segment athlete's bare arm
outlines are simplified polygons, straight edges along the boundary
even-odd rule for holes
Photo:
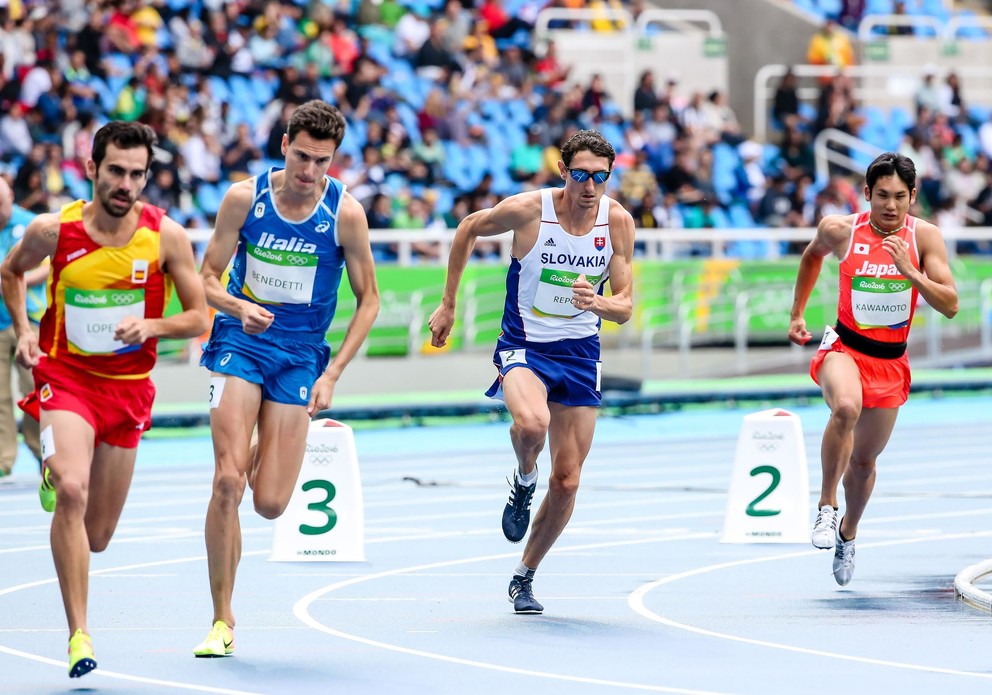
[[[30,368],[38,364],[41,355],[37,338],[28,319],[26,305],[26,288],[25,275],[37,267],[48,258],[54,256],[58,242],[60,226],[60,219],[57,213],[40,214],[28,224],[23,237],[13,248],[3,261],[0,271],[0,282],[3,288],[3,299],[8,309],[17,338],[16,359],[23,367]]]
[[[919,219],[916,230],[916,239],[919,252],[921,269],[917,270],[910,260],[907,243],[894,236],[883,239],[882,245],[890,254],[896,267],[914,286],[929,305],[948,318],[953,318],[958,311],[958,297],[955,283],[948,262],[945,244],[939,229],[930,223]]]
[[[164,271],[171,277],[183,310],[171,316],[158,318],[143,318],[128,316],[121,320],[115,331],[115,339],[130,345],[139,345],[149,338],[173,338],[178,339],[193,338],[202,334],[208,328],[209,320],[202,283],[196,271],[191,244],[185,229],[171,218],[163,217],[160,229],[160,262]]]
[[[849,215],[827,215],[819,223],[814,237],[801,256],[796,282],[788,336],[791,342],[801,345],[805,344],[813,337],[807,329],[804,314],[805,308],[819,276],[824,258],[832,253],[840,257],[844,254],[850,242],[853,216]]]
[[[254,196],[254,178],[232,184],[223,198],[217,215],[214,232],[208,243],[200,271],[207,303],[219,311],[240,320],[245,334],[260,334],[269,328],[275,316],[261,305],[234,297],[227,292],[221,279],[237,249],[241,228],[247,218]]]
[[[454,323],[455,309],[459,284],[477,239],[481,237],[493,236],[514,230],[512,253],[517,259],[529,252],[536,240],[536,235],[539,228],[542,206],[540,190],[515,195],[505,199],[492,208],[471,213],[459,223],[449,253],[446,282],[441,304],[430,316],[429,325],[432,335],[432,346],[443,347]]]
[[[342,344],[322,375],[315,383],[312,389],[308,412],[312,414],[330,406],[335,385],[344,369],[358,351],[369,332],[379,311],[380,301],[366,215],[362,206],[351,194],[345,193],[340,206],[337,226],[338,240],[343,250],[349,283],[357,302],[357,308],[347,328]]]
[[[609,268],[609,282],[612,296],[598,295],[583,274],[573,285],[573,306],[579,309],[590,311],[603,319],[622,324],[629,320],[632,313],[632,259],[635,233],[633,218],[617,201],[610,201],[609,224],[613,254]]]

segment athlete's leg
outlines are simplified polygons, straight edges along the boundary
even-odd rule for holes
[[[573,511],[582,466],[591,446],[596,423],[597,408],[582,406],[566,406],[556,403],[549,403],[551,418],[549,432],[552,466],[547,493],[534,519],[522,560],[523,564],[532,569],[536,569],[566,526]]]
[[[90,472],[89,493],[89,501],[86,509],[85,522],[90,551],[100,552],[106,549],[114,533],[127,496],[133,475],[137,449],[114,446],[102,442],[96,447]]]
[[[837,510],[837,487],[850,461],[854,440],[854,430],[862,411],[862,387],[859,369],[851,356],[841,352],[831,352],[826,355],[817,375],[825,401],[831,412],[821,443],[821,458],[822,476],[821,493],[818,508],[828,505]]]
[[[225,379],[223,389],[211,410],[211,430],[215,459],[215,471],[212,493],[206,516],[205,532],[211,593],[214,611],[213,622],[223,621],[230,627],[235,626],[231,604],[236,572],[241,555],[241,533],[238,510],[244,493],[248,466],[250,438],[258,416],[261,398],[261,387],[240,378],[213,373],[213,378]]]
[[[846,505],[840,528],[842,538],[849,540],[855,538],[859,522],[874,488],[877,456],[884,450],[895,424],[899,408],[868,408],[863,411],[854,432],[854,444],[849,466],[844,476],[845,499]]]
[[[45,464],[50,470],[49,479],[55,487],[57,503],[53,515],[50,533],[52,551],[71,637],[78,628],[88,633],[86,622],[90,542],[87,532],[87,518],[95,434],[92,426],[79,414],[63,410],[41,410],[41,426],[47,437],[52,436],[45,448]]]
[[[258,418],[258,434],[255,458],[253,488],[253,499],[256,512],[267,519],[275,519],[285,511],[295,487],[306,450],[307,432],[311,420],[305,406],[263,401]]]
[[[551,420],[551,414],[547,400],[548,393],[545,385],[529,368],[517,367],[508,371],[503,378],[502,385],[504,401],[512,419],[510,430],[510,436],[521,474],[528,475],[534,470],[538,456],[544,447]]]

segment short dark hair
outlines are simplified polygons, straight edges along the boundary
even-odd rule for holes
[[[609,166],[611,170],[617,153],[613,147],[599,132],[592,130],[580,130],[567,140],[561,149],[562,160],[566,167],[570,166],[573,158],[578,152],[586,150],[597,156],[604,157],[609,160]]]
[[[866,183],[870,194],[879,178],[895,175],[906,184],[910,191],[916,188],[917,175],[914,162],[910,158],[900,154],[891,152],[885,152],[877,157],[869,166],[866,173]]]
[[[296,136],[301,132],[306,132],[316,140],[333,140],[336,148],[340,147],[345,131],[346,126],[345,119],[337,108],[322,100],[316,99],[307,102],[297,107],[290,118],[287,128],[288,142],[293,142]]]
[[[105,156],[108,144],[112,144],[121,149],[129,149],[143,146],[147,149],[148,156],[146,171],[151,167],[154,155],[153,147],[157,144],[157,137],[154,131],[147,125],[135,122],[121,121],[112,121],[101,127],[95,134],[91,156],[98,169]]]

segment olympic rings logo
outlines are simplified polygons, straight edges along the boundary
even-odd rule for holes
[[[288,262],[292,265],[299,266],[303,266],[308,264],[309,260],[306,256],[288,254],[287,257]]]
[[[776,443],[758,442],[760,443],[756,443],[756,448],[760,451],[765,453],[776,451],[780,446]]]
[[[325,467],[331,465],[331,457],[327,456],[312,456],[310,459],[311,465],[321,467]]]
[[[890,285],[891,290],[896,291],[901,291],[906,289],[909,283],[903,282],[891,282]]]
[[[134,298],[132,294],[118,293],[113,293],[111,296],[111,300],[116,304],[120,306],[121,305],[131,304],[134,303]]]

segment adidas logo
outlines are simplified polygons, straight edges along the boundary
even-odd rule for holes
[[[554,238],[549,238],[544,244],[545,247],[556,247],[556,245],[553,239]]]

